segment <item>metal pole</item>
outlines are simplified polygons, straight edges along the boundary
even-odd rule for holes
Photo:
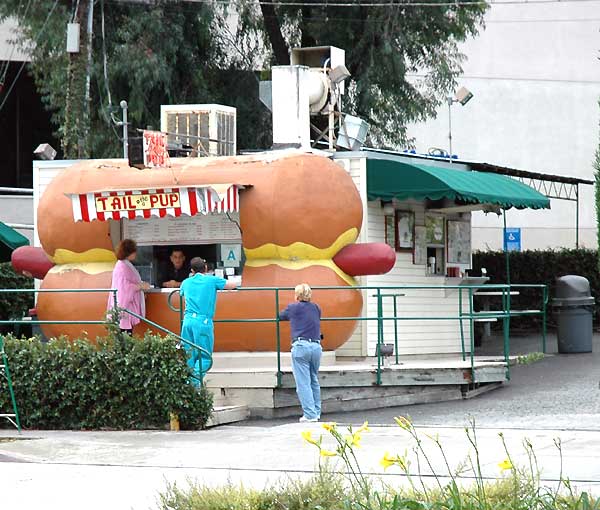
[[[474,320],[473,297],[473,288],[469,287],[468,297],[469,301],[469,307],[470,329],[470,347],[471,381],[473,383],[475,383],[475,378],[474,355]]]
[[[128,105],[127,101],[123,100],[120,102],[120,106],[122,109],[122,115],[123,137],[123,157],[128,160]]]
[[[543,303],[542,304],[542,312],[543,310],[542,319],[543,322],[542,327],[542,351],[545,355],[547,348],[546,342],[547,328],[547,312],[548,294],[548,290],[547,285],[543,287],[542,299]]]
[[[280,388],[282,384],[281,359],[281,351],[280,330],[279,307],[279,290],[278,287],[275,291],[275,301],[276,335],[277,361],[277,388]]]
[[[85,145],[79,147],[79,154],[89,155],[89,140],[88,140],[90,128],[90,102],[91,98],[90,93],[92,62],[93,51],[92,53],[93,35],[93,22],[94,0],[89,0],[87,27],[87,54],[86,77],[84,101],[84,115],[85,121],[84,126],[83,141]]]
[[[377,315],[378,313],[377,322],[378,327],[377,344],[377,370],[376,385],[380,386],[382,382],[381,375],[381,346],[383,343],[383,327],[382,314],[383,314],[382,303],[381,290],[378,286],[377,291]]]
[[[465,361],[466,359],[465,348],[464,329],[462,317],[463,315],[463,306],[462,293],[462,289],[459,289],[459,320],[461,340],[461,344],[462,360]]]
[[[451,127],[452,129],[451,122],[451,108],[453,101],[453,100],[450,96],[447,98],[448,106],[448,127],[449,153],[448,157],[449,159],[449,163],[452,163],[452,138]]]
[[[579,248],[579,185],[577,182],[576,189],[576,248]]]
[[[510,284],[510,269],[509,252],[505,241],[506,237],[506,231],[507,227],[506,218],[506,211],[507,210],[503,209],[503,217],[504,229],[503,231],[504,237],[503,241],[505,254],[506,270],[506,282],[509,286]]]
[[[395,293],[393,297],[394,303],[393,302],[394,314],[394,324],[395,346],[395,362],[397,366],[399,364],[398,343],[398,329],[397,306],[397,296]]]

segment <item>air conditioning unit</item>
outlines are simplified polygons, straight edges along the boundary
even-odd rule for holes
[[[236,154],[236,108],[217,104],[188,104],[184,105],[161,105],[161,131],[166,132],[168,137],[167,141],[169,149],[185,153],[193,157],[220,156],[232,156]]]

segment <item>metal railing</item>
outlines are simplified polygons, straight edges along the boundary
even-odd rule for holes
[[[393,321],[395,360],[397,365],[400,361],[399,350],[399,323],[409,321],[457,321],[459,325],[462,361],[466,361],[467,352],[464,325],[465,320],[469,323],[469,351],[472,382],[475,382],[475,357],[474,326],[478,319],[499,319],[503,321],[503,353],[506,366],[506,377],[510,380],[510,317],[529,315],[538,315],[542,317],[542,351],[546,352],[546,327],[548,294],[546,285],[525,285],[483,284],[481,285],[410,285],[388,286],[315,286],[312,291],[363,291],[368,297],[376,297],[377,317],[367,315],[354,317],[324,317],[320,319],[325,322],[342,321],[377,322],[377,341],[375,353],[377,360],[376,385],[382,385],[382,368],[385,360],[380,348],[384,343],[386,321]],[[427,291],[425,290],[448,291],[457,292],[458,310],[456,314],[407,316],[398,314],[397,298],[405,297],[407,291]],[[234,292],[274,292],[274,312],[272,317],[259,318],[215,319],[215,323],[275,323],[277,366],[277,387],[282,387],[280,308],[281,292],[291,292],[295,287],[242,287]],[[541,309],[520,311],[511,309],[511,291],[524,288],[541,290]],[[205,357],[209,359],[209,367],[200,373],[200,380],[213,365],[212,353],[154,322],[127,309],[120,309],[120,311],[130,314],[151,327],[170,335],[182,343],[198,350],[201,354],[201,359]],[[481,311],[474,311],[473,298],[477,291],[482,290],[500,292],[502,306],[500,310]],[[0,293],[81,293],[94,292],[112,293],[116,304],[116,289],[0,289]],[[2,320],[0,324],[89,324],[108,325],[113,323],[108,320],[89,321],[80,320],[76,321]],[[184,310],[183,301],[177,289],[168,295],[167,302],[169,308],[180,315],[180,324],[184,323]],[[393,299],[393,314],[389,315],[384,314],[384,299]],[[179,296],[179,306],[175,306],[172,302],[175,295]],[[466,304],[464,294],[467,294]]]
[[[510,380],[510,318],[527,315],[541,315],[543,320],[542,337],[542,351],[546,353],[546,311],[548,300],[547,285],[529,285],[484,284],[480,285],[410,285],[388,286],[312,286],[313,291],[356,291],[377,291],[370,296],[377,298],[377,317],[364,316],[352,317],[322,317],[320,321],[377,321],[377,341],[375,353],[377,360],[376,385],[382,385],[382,376],[383,356],[380,346],[384,344],[384,323],[392,320],[394,324],[394,348],[396,365],[399,363],[399,346],[398,321],[426,321],[431,320],[458,321],[460,333],[462,361],[466,361],[464,321],[469,321],[470,365],[472,376],[472,382],[475,382],[474,324],[479,319],[501,319],[503,323],[503,354],[506,367],[506,377]],[[391,291],[420,291],[418,290],[458,291],[458,311],[456,315],[431,316],[398,316],[397,298],[406,296],[406,294]],[[281,369],[280,293],[293,291],[295,287],[241,287],[234,292],[262,292],[269,291],[274,293],[274,317],[259,318],[215,319],[214,323],[276,323],[277,387],[281,387],[283,373]],[[511,292],[518,288],[540,289],[542,293],[540,310],[519,311],[511,309]],[[473,296],[480,290],[501,292],[502,310],[479,312],[474,311]],[[183,300],[177,289],[169,294],[168,301],[169,308],[180,315],[180,323],[184,318]],[[393,316],[384,316],[384,298],[393,298]],[[464,293],[468,294],[468,311],[464,310]],[[179,295],[179,307],[173,305],[172,300],[175,295]]]

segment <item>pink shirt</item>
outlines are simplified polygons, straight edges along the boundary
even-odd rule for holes
[[[117,301],[118,307],[127,309],[141,316],[145,317],[145,297],[144,292],[139,288],[142,281],[138,272],[131,262],[127,260],[118,260],[113,270],[111,288],[117,290]],[[120,321],[119,325],[121,329],[131,329],[141,321],[139,319],[127,313],[122,313],[120,317]],[[114,307],[114,300],[111,292],[108,300],[107,309],[111,311]]]

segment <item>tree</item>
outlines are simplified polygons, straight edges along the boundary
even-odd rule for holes
[[[118,157],[121,153],[120,133],[111,117],[120,111],[119,101],[126,98],[129,103],[129,121],[133,127],[160,126],[160,104],[211,102],[217,94],[211,88],[210,84],[219,68],[220,58],[220,43],[214,32],[212,8],[206,5],[162,1],[153,5],[99,2],[94,13],[93,63],[90,74],[91,92],[88,138],[85,125],[80,122],[84,117],[81,88],[86,69],[81,70],[81,60],[70,62],[65,49],[67,22],[77,18],[77,12],[87,0],[76,1],[69,5],[63,2],[59,3],[46,25],[43,37],[37,38],[56,0],[38,0],[36,7],[24,15],[23,2],[16,0],[6,0],[0,7],[0,16],[18,16],[24,43],[39,40],[34,50],[31,67],[37,86],[48,109],[52,111],[58,135],[63,141],[63,157],[80,157],[87,154],[96,157]],[[85,154],[71,141],[77,137],[85,137]],[[85,26],[81,26],[82,54],[85,49]],[[79,69],[75,78],[70,74],[76,65]],[[78,95],[77,101],[67,97],[67,93]],[[104,67],[104,56],[107,60],[106,73]]]
[[[289,49],[296,45],[332,45],[345,49],[347,66],[351,74],[343,109],[367,119],[371,125],[371,140],[374,145],[394,147],[407,143],[406,124],[435,116],[436,108],[456,83],[464,56],[458,51],[458,43],[475,34],[482,25],[486,4],[476,0],[471,4],[441,2],[439,6],[411,5],[407,2],[385,7],[362,6],[326,7],[321,0],[306,0],[306,5],[255,3],[249,0],[232,0],[230,5],[181,1],[155,0],[153,4],[96,0],[94,12],[93,56],[90,77],[89,117],[84,116],[88,105],[82,100],[82,78],[87,72],[87,58],[70,59],[65,49],[67,23],[75,19],[83,21],[80,9],[90,0],[36,0],[34,9],[25,9],[25,0],[4,0],[0,5],[0,17],[16,16],[23,31],[23,42],[36,41],[31,69],[46,106],[52,112],[58,135],[63,141],[64,157],[117,157],[121,155],[120,132],[111,118],[120,111],[117,105],[122,98],[128,100],[130,121],[134,127],[159,126],[160,104],[197,103],[223,103],[238,107],[238,148],[270,147],[270,114],[258,101],[258,70],[289,62]],[[85,47],[85,28],[82,24],[82,51]]]
[[[345,110],[370,121],[372,142],[376,145],[394,147],[407,143],[406,126],[409,122],[421,121],[436,115],[436,110],[449,92],[455,88],[464,57],[458,50],[458,43],[476,35],[483,22],[483,17],[488,5],[479,1],[452,4],[444,0],[432,0],[441,5],[411,5],[406,1],[383,7],[361,6],[329,7],[324,1],[308,0],[301,6],[286,3],[276,6],[271,3],[260,3],[259,10],[249,0],[242,0],[239,9],[242,21],[239,25],[238,37],[247,38],[250,32],[262,38],[274,64],[284,65],[289,63],[289,49],[294,45],[332,45],[346,50],[346,64],[352,75],[345,100]]]

